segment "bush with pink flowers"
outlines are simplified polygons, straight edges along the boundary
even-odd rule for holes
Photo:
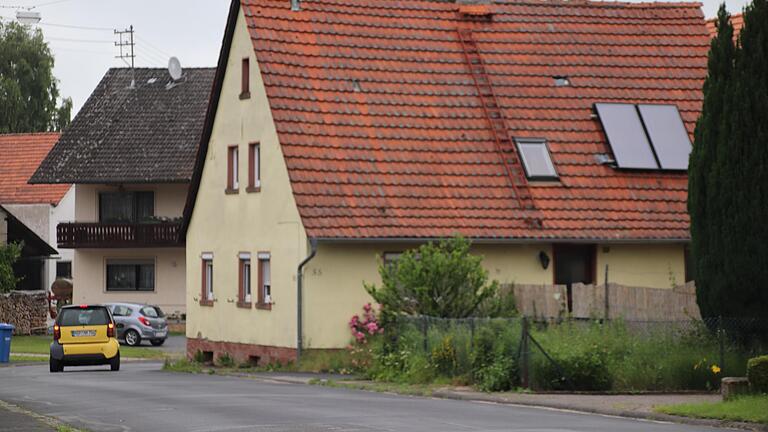
[[[349,322],[349,328],[357,344],[366,344],[369,337],[383,333],[384,329],[380,325],[378,317],[371,303],[367,303],[363,308],[364,312],[362,316],[358,315],[354,315]]]

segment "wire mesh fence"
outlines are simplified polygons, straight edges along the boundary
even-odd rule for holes
[[[542,390],[603,390],[622,391],[645,390],[709,390],[719,388],[720,379],[725,376],[744,376],[748,358],[768,352],[768,320],[737,318],[719,318],[686,321],[564,320],[535,321],[524,317],[499,319],[472,318],[448,319],[419,316],[400,316],[390,326],[388,346],[426,359],[439,374],[446,376],[465,376],[479,381],[491,373],[509,381],[507,388],[517,386]]]

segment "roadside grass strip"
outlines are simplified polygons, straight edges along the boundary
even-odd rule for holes
[[[0,408],[30,417],[56,429],[57,432],[87,432],[86,430],[78,429],[68,425],[54,418],[42,415],[13,404],[0,400]]]
[[[52,341],[52,336],[13,336],[11,343],[11,351],[12,355],[37,354],[43,354],[48,355],[50,351],[50,345]],[[121,357],[126,358],[159,359],[165,358],[168,354],[159,349],[154,348],[130,347],[121,345],[120,348]],[[43,360],[48,361],[47,356]]]
[[[717,419],[731,421],[740,421],[765,424],[768,424],[768,395],[750,395],[740,397],[730,401],[711,403],[689,404],[668,405],[656,407],[655,410],[661,413],[696,418]]]

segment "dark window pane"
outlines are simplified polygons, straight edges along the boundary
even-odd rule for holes
[[[65,278],[72,279],[72,263],[68,261],[60,261],[56,263],[56,278]]]
[[[96,308],[88,308],[84,309],[78,308],[68,308],[62,310],[59,319],[59,326],[65,326],[98,325],[107,325],[110,321],[106,308],[100,307]]]
[[[107,291],[153,291],[155,275],[154,272],[154,263],[143,261],[119,261],[115,260],[107,263],[107,287]]]
[[[139,222],[148,220],[154,216],[154,192],[136,192],[136,217]]]
[[[619,168],[642,169],[659,169],[635,105],[629,104],[605,103],[596,103],[595,107]]]
[[[100,193],[99,207],[100,213],[100,221],[105,223],[130,222],[133,220],[134,209],[133,194],[127,193],[110,192],[108,193]]]

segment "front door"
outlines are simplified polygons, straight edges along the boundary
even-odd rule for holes
[[[573,308],[572,291],[572,285],[576,283],[593,284],[595,277],[595,257],[596,245],[554,245],[554,283],[560,285],[566,285],[567,289],[567,304],[568,312],[572,312]]]

